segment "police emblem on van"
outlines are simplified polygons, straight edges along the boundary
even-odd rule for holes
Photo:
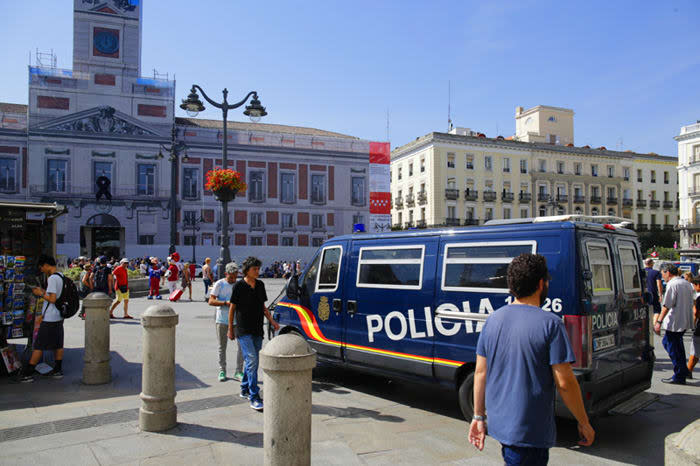
[[[319,302],[317,310],[319,319],[323,321],[327,321],[330,315],[330,308],[327,296],[321,296]]]

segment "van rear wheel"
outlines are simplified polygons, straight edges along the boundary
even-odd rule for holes
[[[474,399],[474,372],[470,372],[461,383],[458,392],[458,397],[460,408],[467,422],[471,422],[473,417],[474,409],[473,401]]]

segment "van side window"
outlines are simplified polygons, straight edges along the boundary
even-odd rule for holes
[[[313,293],[315,289],[316,281],[318,272],[318,268],[321,256],[319,253],[308,268],[304,277],[304,288],[309,295]]]
[[[641,283],[639,273],[639,265],[635,248],[631,246],[618,246],[618,252],[622,266],[623,290],[627,293],[641,291]]]
[[[422,272],[424,252],[424,245],[416,245],[414,246],[396,246],[391,248],[381,247],[375,247],[361,248],[359,255],[357,287],[405,289],[421,289],[422,283]]]
[[[331,247],[323,250],[320,272],[316,291],[335,291],[338,286],[340,266],[342,254],[342,249],[339,245],[338,247]]]
[[[612,267],[609,250],[606,244],[602,243],[587,243],[587,249],[589,262],[593,278],[593,295],[606,295],[613,294]]]
[[[470,291],[508,293],[507,276],[507,268],[511,261],[521,253],[536,253],[536,241],[513,241],[511,242],[464,243],[447,244],[445,248],[442,283],[442,289],[448,291]]]

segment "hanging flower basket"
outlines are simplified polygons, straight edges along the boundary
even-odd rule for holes
[[[233,200],[238,192],[244,192],[247,188],[246,183],[242,180],[239,172],[229,169],[214,169],[207,172],[206,177],[207,180],[205,188],[213,192],[217,200],[223,202],[227,202]]]

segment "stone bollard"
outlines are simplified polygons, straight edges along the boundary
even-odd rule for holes
[[[110,355],[110,332],[109,309],[113,300],[103,292],[93,292],[84,298],[83,303],[85,314],[84,361],[82,382],[89,385],[104,384],[110,382],[111,378]]]
[[[179,317],[170,306],[163,304],[149,306],[141,318],[143,334],[142,391],[140,395],[142,405],[139,411],[139,426],[142,431],[157,432],[173,428],[177,423],[177,410],[174,401],[176,395],[175,386],[175,327],[178,323]]]
[[[311,444],[312,370],[316,364],[316,352],[297,334],[290,333],[274,337],[260,353],[260,364],[264,372],[265,405],[264,412],[264,464],[272,466],[285,465],[309,465]]]
[[[696,465],[700,465],[700,419],[697,419],[679,432],[668,435],[665,440],[665,460],[663,464],[677,466]]]

